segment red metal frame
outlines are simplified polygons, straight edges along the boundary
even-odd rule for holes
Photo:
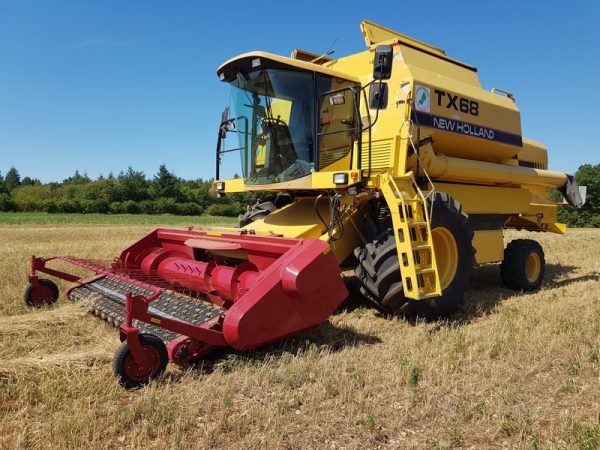
[[[172,340],[167,345],[167,350],[170,361],[178,365],[185,365],[192,361],[196,361],[205,356],[215,349],[216,347],[192,339],[185,336],[181,336]]]
[[[139,328],[132,325],[134,319],[166,329],[183,336],[167,343],[170,359],[177,363],[203,355],[212,348],[218,346],[230,346],[239,350],[254,348],[286,337],[324,322],[346,297],[348,293],[342,279],[339,267],[327,243],[313,239],[291,239],[273,236],[166,229],[159,228],[127,248],[110,266],[70,257],[56,256],[45,258],[32,257],[30,281],[37,280],[36,272],[41,272],[83,285],[91,281],[74,275],[46,267],[47,262],[58,260],[90,270],[100,276],[106,275],[135,285],[153,292],[148,296],[126,295],[125,322],[120,331],[121,340],[126,342],[136,363],[143,364],[144,356],[139,339]],[[224,313],[201,325],[196,325],[149,311],[150,304],[164,291],[156,284],[176,289],[183,289],[206,294],[212,302],[224,308]]]

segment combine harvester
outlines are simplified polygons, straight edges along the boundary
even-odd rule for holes
[[[36,275],[40,272],[75,283],[65,293],[70,300],[91,300],[93,313],[119,327],[122,344],[115,357],[113,369],[123,386],[140,386],[162,374],[169,359],[180,366],[200,359],[217,346],[247,351],[324,323],[348,295],[340,271],[354,269],[364,295],[377,308],[390,315],[410,311],[433,317],[454,313],[463,299],[473,266],[501,262],[500,272],[505,286],[530,292],[540,286],[544,273],[544,252],[536,241],[521,238],[503,246],[503,229],[564,233],[565,226],[556,222],[557,205],[546,198],[547,188],[557,187],[572,206],[584,203],[572,176],[548,170],[547,151],[542,144],[522,137],[519,111],[512,94],[499,89],[483,90],[475,67],[448,57],[443,50],[364,20],[361,27],[368,50],[336,59],[295,49],[290,58],[254,51],[228,60],[216,72],[221,81],[231,84],[233,116],[227,107],[218,131],[216,191],[220,194],[266,190],[277,194],[275,201],[255,204],[240,219],[242,229],[191,231],[159,228],[135,243],[110,264],[59,256],[33,259],[25,301],[32,306],[54,302],[59,295],[55,284]],[[240,153],[243,178],[219,180],[221,155],[232,150]],[[56,259],[92,271],[95,276],[88,280],[47,266]],[[236,149],[224,149],[227,136],[237,137]]]

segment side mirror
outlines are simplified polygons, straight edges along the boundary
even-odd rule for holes
[[[221,122],[222,123],[228,121],[229,117],[229,107],[226,107],[222,113]]]
[[[220,128],[220,137],[225,140],[226,133],[235,130],[235,123],[236,119],[229,119],[229,111],[230,111],[229,107],[226,107],[222,114]]]
[[[382,82],[376,82],[370,85],[369,92],[369,105],[370,109],[384,109],[387,107],[388,99],[388,93],[387,84]]]
[[[222,113],[220,126],[219,129],[219,135],[221,139],[225,139],[227,131],[228,131],[227,125],[229,118],[229,107],[226,107]]]
[[[376,47],[374,60],[373,71],[373,78],[377,80],[388,80],[391,76],[392,70],[393,54],[393,50],[391,45],[380,45]]]

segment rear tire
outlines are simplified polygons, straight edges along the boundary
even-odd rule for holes
[[[435,193],[429,201],[432,208],[431,223],[432,235],[436,246],[452,252],[451,257],[436,256],[440,273],[443,290],[442,295],[434,298],[419,300],[409,300],[404,296],[394,234],[390,214],[386,207],[381,208],[375,220],[370,219],[365,233],[366,243],[355,249],[355,255],[359,262],[355,272],[362,285],[361,290],[362,294],[380,309],[391,314],[408,313],[413,312],[427,317],[434,318],[454,313],[461,304],[468,286],[475,251],[472,245],[473,232],[467,224],[468,216],[462,212],[461,204],[445,193]],[[445,267],[443,263],[450,261],[453,267]]]
[[[510,242],[507,246],[504,252],[504,259],[501,265],[501,276],[504,285],[514,290],[531,291],[537,290],[542,283],[545,271],[545,258],[543,250],[539,243],[533,240],[527,239],[519,239]]]

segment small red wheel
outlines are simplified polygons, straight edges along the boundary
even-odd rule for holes
[[[127,388],[136,388],[147,384],[152,380],[159,377],[164,371],[168,362],[168,357],[166,347],[162,340],[156,336],[151,334],[140,334],[139,338],[143,353],[143,361],[135,361],[126,342],[122,343],[113,360],[113,373],[118,379],[120,384]]]
[[[56,302],[59,296],[59,290],[56,284],[50,280],[46,279],[38,279],[36,283],[28,283],[24,292],[24,300],[27,306],[35,308],[38,308],[45,305],[50,305]]]

